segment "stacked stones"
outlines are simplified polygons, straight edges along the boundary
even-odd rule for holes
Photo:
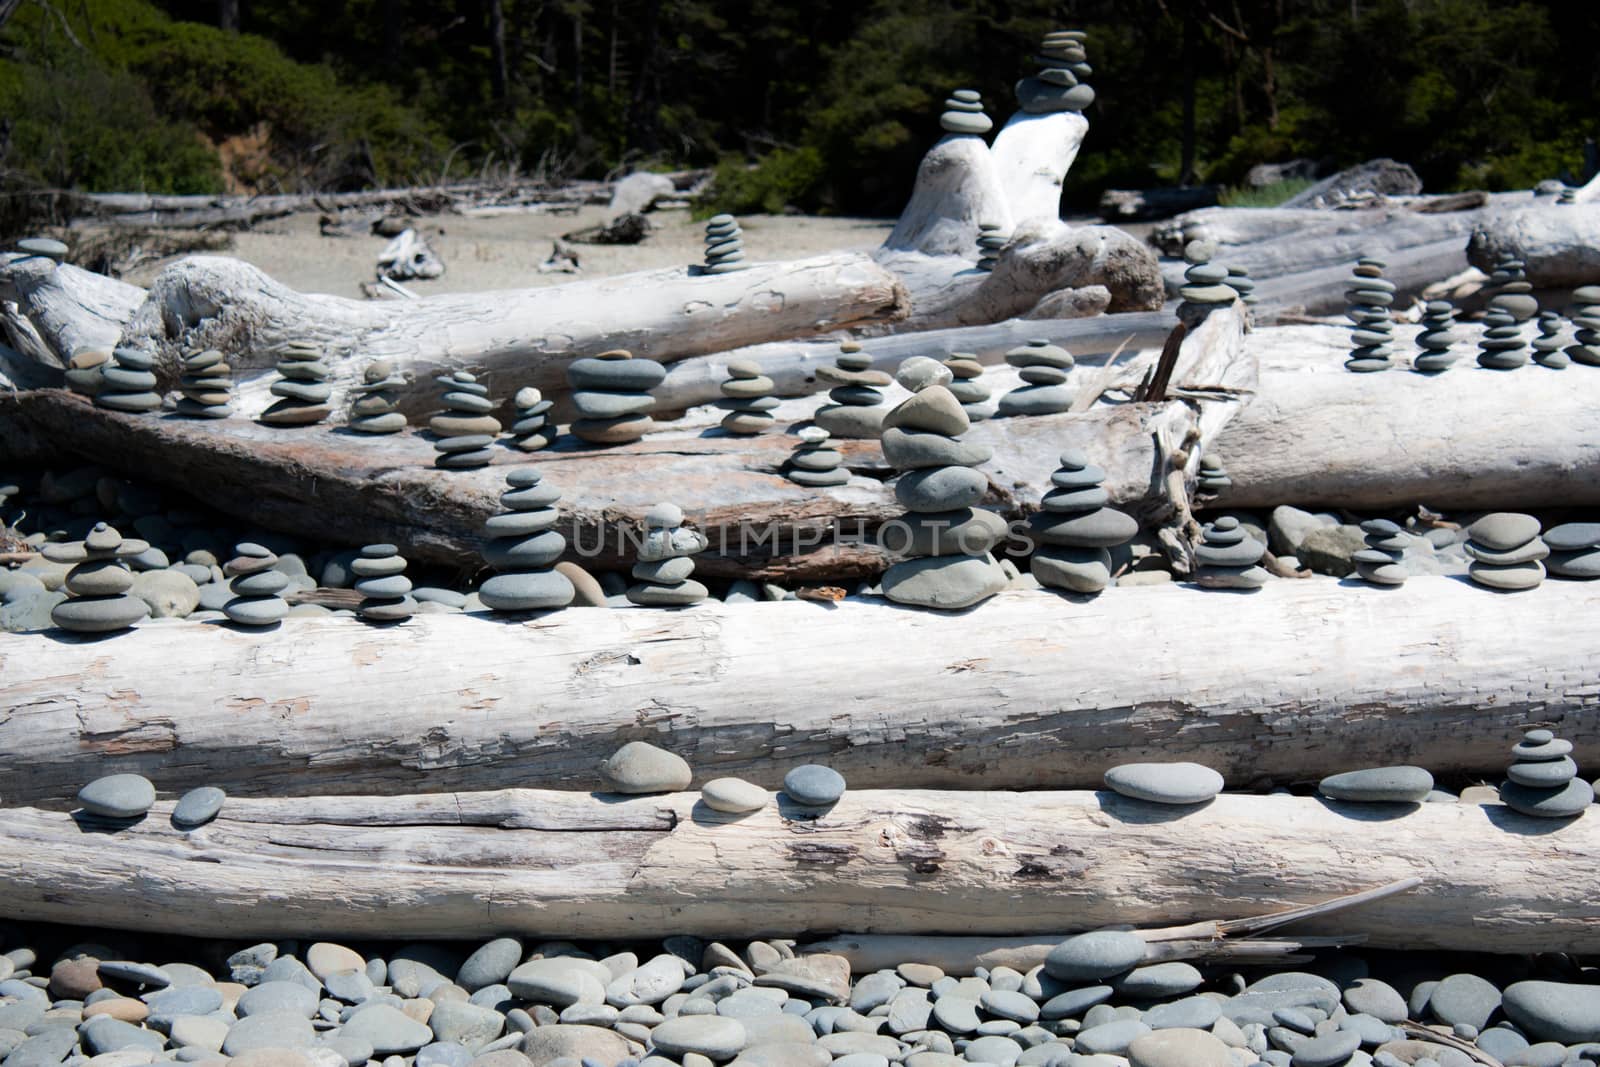
[[[574,404],[580,417],[571,426],[572,433],[584,441],[596,444],[627,443],[641,439],[653,423],[650,413],[656,402],[648,391],[661,383],[665,375],[665,367],[654,360],[636,359],[627,350],[610,350],[593,357],[576,360],[568,366],[567,374]]]
[[[1078,450],[1067,450],[1060,455],[1060,467],[1050,476],[1054,488],[1041,499],[1042,510],[1029,519],[1030,532],[1043,546],[1034,551],[1030,564],[1031,572],[1041,585],[1079,593],[1099,593],[1111,583],[1112,560],[1108,549],[1124,543],[1138,532],[1138,523],[1129,516],[1106,506],[1109,495],[1102,487],[1106,474]]]
[[[884,417],[883,447],[886,460],[903,473],[895,484],[896,499],[908,512],[879,533],[886,546],[909,557],[891,566],[881,580],[883,595],[901,604],[955,611],[976,604],[1005,588],[1009,578],[989,552],[1006,535],[1005,523],[995,514],[974,508],[988,488],[988,477],[972,468],[990,459],[991,449],[958,441],[971,422],[957,399],[945,385],[951,374],[936,364],[942,374],[920,378],[921,388]],[[896,533],[908,542],[903,546],[889,543]]]
[[[842,343],[834,367],[824,367],[818,370],[817,377],[833,386],[828,393],[831,404],[819,407],[812,421],[832,436],[844,439],[876,439],[880,434],[884,417],[882,388],[893,381],[888,374],[872,369],[870,356],[863,353],[859,344],[848,341]]]
[[[1553,311],[1542,311],[1538,317],[1538,326],[1541,334],[1532,343],[1534,362],[1551,369],[1563,369],[1570,365],[1570,358],[1564,350],[1560,335],[1563,325],[1560,315]]]
[[[393,544],[373,544],[362,548],[359,556],[351,562],[350,569],[357,578],[353,589],[364,597],[357,609],[358,616],[369,621],[383,623],[404,621],[417,611],[417,603],[411,595],[412,584],[404,573],[407,563]]]
[[[1255,282],[1250,277],[1247,270],[1241,267],[1229,267],[1225,283],[1234,290],[1240,300],[1247,305],[1256,305],[1260,299],[1254,294]]]
[[[1363,257],[1358,260],[1346,297],[1348,302],[1346,315],[1352,322],[1352,352],[1345,364],[1346,370],[1359,373],[1389,370],[1392,351],[1393,327],[1390,311],[1396,286],[1382,276],[1387,263],[1376,258]]]
[[[102,522],[96,524],[82,542],[48,543],[41,547],[41,555],[52,563],[75,564],[65,577],[64,584],[71,597],[55,605],[50,612],[52,622],[63,629],[76,632],[101,633],[125,629],[146,617],[150,609],[144,600],[128,595],[135,578],[123,561],[139,555],[150,548],[146,541],[122,538],[116,529]]]
[[[1058,112],[1080,112],[1092,103],[1095,97],[1094,90],[1083,80],[1092,75],[1084,44],[1087,34],[1081,31],[1054,31],[1044,36],[1037,60],[1042,68],[1036,76],[1025,78],[1016,83],[1015,92],[1021,109],[1031,115]]]
[[[1213,496],[1233,485],[1222,460],[1214,455],[1208,454],[1201,457],[1196,485],[1198,495]]]
[[[1541,539],[1552,552],[1545,563],[1549,573],[1571,578],[1586,579],[1600,578],[1600,523],[1569,523],[1554,527],[1543,534]]]
[[[627,588],[626,597],[633,604],[649,607],[688,606],[704,600],[708,595],[707,587],[692,578],[694,570],[693,556],[706,548],[709,542],[701,532],[682,528],[683,511],[672,503],[660,503],[648,510],[645,515],[646,537],[630,574],[640,582]]]
[[[947,133],[979,135],[986,133],[992,128],[992,120],[985,114],[979,93],[969,89],[955,90],[944,103],[944,110],[940,117],[940,125]]]
[[[1540,524],[1532,516],[1515,513],[1492,513],[1481,518],[1468,528],[1469,538],[1464,546],[1466,554],[1474,559],[1467,572],[1471,580],[1487,587],[1505,591],[1530,589],[1539,586],[1546,574],[1542,561],[1549,555],[1549,548],[1540,537]]]
[[[209,349],[186,356],[184,362],[184,373],[179,383],[182,394],[175,407],[179,414],[199,418],[227,418],[233,414],[231,403],[231,370],[220,351]]]
[[[499,501],[508,511],[489,517],[482,529],[487,538],[483,551],[484,560],[498,573],[484,582],[478,591],[481,602],[493,612],[512,613],[562,608],[571,602],[576,592],[569,578],[554,567],[567,547],[565,537],[553,528],[560,518],[555,506],[561,496],[559,489],[542,483],[542,474],[534,467],[519,467],[507,472],[508,491],[502,494]]]
[[[1489,308],[1506,312],[1519,324],[1533,318],[1539,311],[1537,300],[1531,295],[1533,287],[1526,279],[1523,261],[1513,258],[1506,258],[1499,261],[1490,279],[1490,284],[1496,287],[1496,295],[1489,300]]]
[[[724,398],[717,402],[718,408],[727,411],[720,424],[724,431],[737,435],[752,435],[762,433],[773,426],[775,419],[771,412],[780,402],[771,395],[774,385],[773,379],[762,374],[760,366],[752,360],[731,360],[728,365],[729,379],[721,383],[720,390]]]
[[[522,451],[535,451],[549,446],[553,438],[555,428],[547,426],[547,414],[554,402],[544,399],[540,390],[534,387],[527,386],[518,390],[513,399],[516,419],[511,428],[515,446]]]
[[[1387,586],[1403,585],[1407,575],[1402,563],[1409,540],[1399,525],[1387,520],[1375,519],[1360,523],[1366,547],[1353,553],[1352,559],[1361,578],[1370,583]]]
[[[708,220],[705,233],[705,261],[699,272],[703,274],[721,274],[747,269],[742,246],[742,231],[736,219],[730,214],[719,214]]]
[[[983,421],[992,413],[987,405],[992,391],[980,380],[984,370],[975,353],[956,352],[945,359],[943,364],[952,372],[953,380],[946,386],[958,400],[971,421]]]
[[[488,396],[488,388],[467,371],[458,371],[435,380],[447,389],[441,400],[446,411],[429,419],[429,428],[440,438],[433,443],[437,453],[435,466],[448,469],[471,469],[487,465],[493,459],[492,443],[502,427],[500,422],[491,413],[496,405]]]
[[[797,431],[800,442],[787,461],[785,475],[796,484],[813,488],[843,485],[850,481],[850,472],[842,467],[842,455],[831,445],[828,432],[819,426],[806,426]]]
[[[223,613],[234,623],[246,626],[266,626],[279,622],[288,613],[289,605],[280,595],[289,583],[289,575],[275,569],[279,558],[266,547],[252,543],[240,543],[235,548],[236,556],[224,565],[223,571],[231,580],[228,588],[235,595],[222,606]]]
[[[1487,369],[1508,370],[1527,365],[1528,356],[1521,328],[1512,313],[1500,308],[1491,308],[1484,316],[1485,331],[1479,343],[1480,351],[1477,362]]]
[[[387,360],[376,360],[369,364],[363,372],[363,383],[350,389],[354,398],[349,411],[348,428],[356,432],[373,435],[397,433],[406,427],[407,419],[399,409],[403,391],[409,385],[403,375],[396,373],[391,362]]]
[[[1194,581],[1202,587],[1249,590],[1259,589],[1269,577],[1268,572],[1258,565],[1267,548],[1249,535],[1233,516],[1223,516],[1203,527],[1201,543],[1194,547],[1198,565]]]
[[[102,383],[94,401],[100,406],[121,412],[142,413],[159,410],[162,403],[161,396],[156,392],[157,378],[153,371],[154,355],[134,348],[118,347],[113,351],[111,361],[101,364]]]
[[[1226,283],[1230,273],[1226,267],[1211,261],[1216,245],[1202,236],[1185,244],[1184,259],[1189,264],[1185,272],[1185,285],[1179,290],[1183,303],[1180,307],[1179,317],[1186,321],[1202,318],[1212,310],[1232,304],[1239,296],[1238,290]]]
[[[1008,351],[1005,355],[1006,362],[1019,368],[1024,385],[1007,393],[999,401],[998,414],[1002,416],[1051,414],[1068,411],[1073,399],[1073,391],[1066,384],[1069,372],[1075,362],[1070,353],[1044,339],[1033,339],[1023,346]]]
[[[1552,818],[1567,818],[1582,814],[1593,803],[1595,796],[1592,786],[1577,776],[1578,767],[1571,757],[1571,742],[1557,738],[1548,729],[1534,729],[1525,732],[1523,740],[1512,748],[1513,762],[1507,769],[1508,781],[1501,786],[1500,797],[1513,810],[1529,816]]]
[[[320,346],[307,341],[294,341],[287,346],[275,366],[280,378],[271,384],[270,393],[281,398],[258,416],[261,423],[278,426],[297,426],[313,424],[326,418],[332,412],[328,402],[333,388],[326,381],[329,369],[322,359],[323,352]]]
[[[1435,373],[1447,370],[1457,358],[1451,349],[1455,337],[1450,328],[1457,312],[1448,301],[1437,300],[1426,303],[1421,323],[1422,329],[1416,340],[1422,353],[1413,359],[1413,370],[1425,373]]]
[[[93,397],[99,393],[104,383],[103,369],[112,358],[112,350],[100,348],[87,348],[76,351],[70,358],[64,376],[70,390],[81,395]]]
[[[1600,366],[1600,286],[1585,286],[1574,290],[1572,296],[1573,301],[1572,320],[1575,330],[1575,343],[1566,350],[1572,361],[1591,366]]]
[[[979,235],[977,241],[979,258],[977,264],[978,269],[984,271],[992,271],[997,264],[999,256],[1012,236],[1001,224],[991,222],[979,223]]]

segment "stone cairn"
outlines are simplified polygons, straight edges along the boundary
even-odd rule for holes
[[[1000,397],[997,414],[1002,416],[1055,414],[1067,411],[1073,402],[1073,391],[1067,384],[1068,374],[1075,361],[1070,353],[1044,339],[1035,339],[1007,352],[1004,357],[1007,363],[1020,369],[1019,374],[1024,384]]]
[[[353,589],[364,597],[357,609],[357,614],[367,621],[383,623],[404,621],[417,611],[417,603],[411,595],[412,583],[404,573],[407,563],[393,544],[375,544],[362,547],[359,556],[351,562],[350,569],[357,579]]]
[[[1521,328],[1512,313],[1500,308],[1491,308],[1485,315],[1483,321],[1485,329],[1479,343],[1478,363],[1487,369],[1509,370],[1524,366],[1529,360]]]
[[[1574,290],[1572,296],[1574,304],[1571,315],[1571,320],[1575,328],[1575,343],[1566,350],[1572,361],[1591,366],[1600,366],[1600,286],[1585,286]]]
[[[513,399],[516,418],[511,427],[515,446],[520,450],[530,452],[549,447],[554,437],[554,427],[547,425],[547,414],[554,402],[544,398],[538,387],[526,386],[518,390]]]
[[[448,469],[471,469],[488,465],[494,456],[491,446],[503,426],[491,413],[496,405],[488,396],[488,388],[467,371],[457,371],[435,380],[446,389],[441,401],[446,411],[430,418],[429,427],[439,438],[433,443],[437,453],[435,466]]]
[[[1499,261],[1490,279],[1490,285],[1495,288],[1495,294],[1489,301],[1489,308],[1505,311],[1519,324],[1535,317],[1539,310],[1538,301],[1531,295],[1533,286],[1527,281],[1523,261],[1508,257]]]
[[[83,541],[67,543],[48,543],[41,547],[41,555],[49,562],[74,565],[63,580],[70,597],[51,608],[51,619],[56,626],[73,632],[102,633],[127,629],[147,616],[149,608],[144,600],[128,595],[135,578],[124,561],[145,552],[150,546],[144,540],[124,539],[116,529],[103,522],[96,524]]]
[[[1231,305],[1239,296],[1238,290],[1226,283],[1230,273],[1225,266],[1212,262],[1216,245],[1203,235],[1189,240],[1184,247],[1184,259],[1189,265],[1185,271],[1185,285],[1179,289],[1182,300],[1178,313],[1180,320],[1191,326],[1217,308]]]
[[[387,360],[375,360],[364,369],[362,383],[350,389],[354,399],[350,407],[347,425],[351,431],[372,435],[392,434],[403,430],[407,424],[406,416],[398,409],[403,393],[408,384],[404,376],[395,371],[392,363]]]
[[[1569,523],[1554,527],[1544,533],[1541,538],[1551,552],[1545,563],[1549,573],[1569,578],[1590,579],[1600,578],[1600,523]]]
[[[1360,525],[1366,547],[1353,553],[1352,559],[1361,578],[1370,583],[1385,586],[1398,586],[1404,584],[1407,574],[1402,563],[1409,539],[1400,526],[1388,520],[1374,519],[1363,521]]]
[[[785,476],[798,485],[815,488],[848,484],[851,476],[849,471],[841,466],[843,457],[832,445],[828,432],[820,426],[806,426],[797,431],[800,441],[787,461]]]
[[[70,250],[66,244],[58,240],[45,237],[32,237],[19,240],[15,246],[18,252],[26,256],[41,256],[50,259],[59,266],[64,262]]]
[[[117,347],[113,352],[111,361],[101,364],[102,383],[94,401],[100,406],[118,411],[132,413],[144,413],[160,410],[162,398],[156,391],[157,377],[153,371],[154,355],[134,348]]]
[[[1062,112],[1081,112],[1095,100],[1095,92],[1085,79],[1092,75],[1084,44],[1087,34],[1082,31],[1053,31],[1044,36],[1037,59],[1041,69],[1037,75],[1025,78],[1015,84],[1015,93],[1021,110],[1031,114]]]
[[[1030,560],[1030,570],[1043,586],[1084,594],[1097,594],[1111,584],[1112,560],[1108,549],[1124,543],[1138,532],[1138,523],[1127,514],[1105,506],[1110,498],[1102,486],[1106,476],[1102,468],[1091,464],[1083,452],[1073,449],[1060,454],[1060,467],[1050,476],[1054,487],[1041,498],[1041,511],[1029,518],[1030,533],[1044,545],[1035,550]]]
[[[1352,351],[1344,366],[1348,370],[1359,374],[1389,370],[1392,351],[1393,329],[1390,308],[1394,300],[1395,285],[1382,276],[1387,263],[1376,258],[1363,257],[1357,261],[1346,297],[1348,303],[1346,315],[1352,322]]]
[[[639,582],[626,589],[626,598],[633,604],[646,607],[672,607],[692,605],[706,599],[709,594],[705,586],[692,578],[694,567],[692,556],[704,550],[709,545],[705,535],[695,530],[683,528],[683,510],[670,503],[660,503],[647,510],[645,517],[646,537],[638,552],[638,559],[630,573]]]
[[[314,424],[326,418],[332,412],[328,402],[333,388],[325,381],[330,368],[322,361],[323,349],[315,343],[294,340],[285,348],[275,367],[280,378],[270,386],[271,394],[280,398],[257,417],[261,423],[277,426],[298,426]]]
[[[1549,555],[1549,548],[1541,538],[1538,520],[1529,515],[1514,513],[1492,513],[1479,519],[1468,528],[1469,537],[1463,548],[1473,561],[1468,568],[1468,578],[1481,585],[1501,591],[1514,591],[1535,588],[1541,583],[1546,573],[1542,561]]]
[[[991,222],[979,223],[977,269],[988,272],[993,270],[998,263],[998,259],[1011,237],[1011,233],[1000,224]]]
[[[954,611],[975,605],[1005,588],[1009,579],[989,551],[1005,537],[1006,525],[998,515],[975,508],[989,487],[988,477],[973,468],[989,459],[993,450],[957,439],[971,426],[968,416],[946,385],[951,379],[950,371],[935,363],[941,374],[920,376],[921,388],[884,416],[883,448],[886,461],[902,473],[895,483],[895,496],[908,513],[886,526],[879,536],[886,548],[909,557],[890,566],[880,582],[883,595],[898,603]],[[904,546],[890,541],[910,528]]]
[[[1201,543],[1195,546],[1194,553],[1198,565],[1194,579],[1201,587],[1248,590],[1259,589],[1270,576],[1258,563],[1266,552],[1266,546],[1257,541],[1231,516],[1223,516],[1203,527]]]
[[[635,359],[627,350],[611,350],[590,358],[577,359],[568,365],[567,376],[572,392],[571,399],[580,417],[571,426],[571,432],[582,440],[595,444],[616,444],[633,442],[644,436],[654,422],[650,414],[656,403],[648,391],[660,384],[665,375],[665,366],[651,359]]]
[[[484,561],[498,573],[483,582],[479,590],[480,601],[493,612],[516,613],[565,607],[572,601],[576,591],[569,578],[554,567],[566,549],[566,538],[554,528],[560,517],[555,505],[561,497],[559,489],[542,483],[542,474],[534,467],[517,467],[506,473],[507,490],[499,498],[506,511],[492,516],[484,523]]]
[[[112,350],[103,348],[85,348],[77,350],[70,358],[64,376],[69,389],[76,394],[93,397],[99,393],[104,383],[103,369],[112,358]]]
[[[1525,732],[1523,740],[1512,748],[1513,761],[1507,769],[1507,781],[1500,787],[1500,796],[1506,805],[1524,815],[1549,818],[1567,818],[1583,814],[1595,800],[1593,786],[1577,776],[1578,768],[1571,756],[1571,742],[1555,737],[1549,729],[1533,729]]]
[[[1413,359],[1413,370],[1425,373],[1435,373],[1447,370],[1457,359],[1451,348],[1455,338],[1451,326],[1457,312],[1448,301],[1436,300],[1426,303],[1421,323],[1422,329],[1417,338],[1417,344],[1422,353]]]
[[[1258,303],[1259,299],[1255,294],[1255,282],[1249,275],[1247,269],[1240,267],[1229,267],[1227,276],[1224,280],[1225,284],[1234,290],[1239,300],[1248,306],[1252,306]]]
[[[1564,350],[1564,344],[1560,336],[1564,324],[1560,315],[1553,311],[1542,311],[1538,317],[1539,336],[1532,341],[1533,361],[1550,369],[1563,369],[1570,365],[1571,359]]]
[[[953,92],[950,98],[944,100],[944,110],[940,117],[941,128],[948,133],[959,135],[980,135],[988,132],[993,126],[992,120],[985,114],[979,93],[969,89],[961,89]]]
[[[1213,455],[1208,454],[1201,457],[1196,485],[1197,495],[1213,497],[1233,484],[1221,459]]]
[[[828,395],[832,403],[819,407],[813,418],[814,423],[826,430],[831,436],[843,439],[874,439],[879,437],[885,413],[881,388],[890,384],[892,380],[888,374],[872,369],[871,357],[862,352],[858,343],[847,341],[842,343],[834,367],[822,367],[817,372],[817,378],[832,385]]]
[[[720,422],[722,430],[735,435],[755,435],[770,429],[776,421],[771,411],[779,405],[778,399],[771,395],[775,384],[771,378],[762,374],[760,366],[755,361],[739,359],[728,362],[729,378],[720,384],[722,399],[717,402],[718,408],[727,412]]]
[[[175,407],[179,414],[191,417],[218,419],[233,415],[231,388],[231,369],[220,350],[209,349],[186,356],[179,385],[182,394]]]
[[[229,587],[234,597],[225,603],[222,610],[230,621],[243,626],[266,626],[279,622],[288,613],[289,605],[280,595],[289,583],[289,575],[274,569],[279,558],[266,547],[252,543],[241,543],[235,547],[235,557],[224,564],[223,573],[231,579]]]
[[[987,403],[991,396],[991,390],[982,381],[983,367],[975,353],[956,352],[944,359],[944,364],[952,373],[953,379],[947,387],[960,403],[971,421],[981,421],[988,418],[992,412]]]
[[[704,265],[700,267],[700,274],[721,274],[747,269],[749,265],[744,262],[741,227],[733,215],[719,214],[708,220],[705,232]]]

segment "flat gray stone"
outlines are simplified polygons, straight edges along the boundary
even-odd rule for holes
[[[310,1048],[315,1042],[315,1034],[308,1018],[292,1012],[271,1012],[242,1019],[230,1029],[222,1049],[224,1054],[231,1057],[256,1049],[269,1048]]]
[[[1508,781],[1500,788],[1500,798],[1512,809],[1524,815],[1549,818],[1568,818],[1584,814],[1594,801],[1594,788],[1581,778],[1575,778],[1561,788],[1547,789],[1531,788]]]
[[[1220,792],[1224,785],[1223,777],[1213,769],[1191,762],[1125,764],[1112,768],[1103,775],[1106,786],[1121,795],[1150,802],[1173,805],[1190,805],[1208,802]]]
[[[1350,1013],[1370,1015],[1390,1025],[1405,1021],[1408,1016],[1408,1008],[1405,998],[1389,984],[1375,978],[1361,978],[1342,991],[1342,1000]]]
[[[508,976],[506,983],[515,995],[525,1000],[562,1008],[578,1002],[598,1004],[605,1001],[605,986],[591,970],[583,965],[583,961],[557,957],[530,961],[519,966]]]
[[[651,1043],[654,1048],[671,1056],[679,1057],[691,1053],[702,1055],[714,1061],[730,1061],[746,1046],[748,1037],[745,1026],[740,1020],[714,1015],[681,1016],[667,1020],[651,1031]]]
[[[831,768],[816,764],[807,764],[791,769],[784,777],[784,792],[795,802],[806,806],[824,807],[837,802],[846,789],[846,782],[843,776]]]
[[[880,584],[885,596],[897,603],[939,610],[959,610],[973,606],[1005,589],[1010,580],[1005,571],[987,555],[949,555],[906,560],[895,564],[885,572]]]
[[[1468,973],[1457,973],[1442,979],[1432,992],[1428,1004],[1429,1009],[1437,1020],[1451,1025],[1466,1024],[1481,1030],[1501,1004],[1501,992],[1495,985],[1476,975]]]
[[[427,1024],[434,1038],[441,1042],[453,1042],[472,1048],[478,1048],[498,1038],[505,1028],[505,1017],[497,1011],[461,1002],[445,1001],[436,1003]],[[364,1034],[356,1033],[351,1036],[365,1038]]]
[[[52,1067],[63,1062],[77,1047],[79,1038],[75,1030],[69,1028],[48,1030],[26,1038],[5,1058],[5,1067]]]
[[[1490,549],[1498,551],[1508,551],[1519,547],[1539,536],[1540,526],[1536,518],[1525,514],[1500,512],[1487,515],[1472,523],[1468,530],[1471,539]]]
[[[1045,970],[1051,977],[1064,982],[1094,981],[1130,971],[1144,960],[1146,948],[1144,940],[1129,931],[1096,931],[1071,937],[1051,950],[1045,959]]]
[[[693,776],[689,763],[680,756],[643,741],[633,741],[624,745],[602,764],[600,770],[605,782],[613,791],[631,794],[644,794],[682,791],[688,787]]]
[[[1120,1019],[1082,1030],[1077,1034],[1074,1048],[1078,1054],[1126,1056],[1132,1043],[1139,1038],[1153,1032],[1146,1024],[1136,1019]]]
[[[113,818],[134,818],[144,815],[155,802],[155,788],[149,780],[138,774],[114,774],[97,779],[84,786],[77,795],[77,801],[88,813]]]
[[[375,1054],[382,1055],[412,1053],[433,1041],[434,1035],[428,1026],[413,1019],[399,1009],[387,1004],[371,1004],[358,1009],[341,1027],[341,1033],[372,1045]]]
[[[1187,994],[1200,986],[1204,979],[1197,968],[1185,962],[1175,961],[1139,967],[1113,982],[1119,994],[1133,1000],[1154,1000]]]
[[[177,827],[187,829],[203,825],[214,819],[220,811],[226,798],[225,792],[217,787],[203,786],[191,790],[184,794],[175,807],[171,815],[171,822]]]
[[[701,788],[701,799],[709,807],[719,812],[741,814],[760,810],[769,802],[770,796],[764,788],[736,777],[725,777],[707,781]]]
[[[1292,1067],[1335,1067],[1346,1062],[1360,1046],[1360,1039],[1355,1033],[1347,1031],[1336,1031],[1324,1036],[1312,1037],[1302,1043],[1294,1050],[1291,1061]]]
[[[235,1010],[240,1018],[261,1014],[291,1012],[310,1020],[317,1012],[319,1001],[318,994],[298,982],[273,980],[264,982],[246,991],[238,1000]]]
[[[1359,802],[1386,803],[1420,803],[1434,787],[1432,775],[1423,768],[1411,766],[1395,766],[1352,771],[1326,777],[1319,784],[1319,792],[1330,799]]]
[[[1202,996],[1191,996],[1183,999],[1160,1004],[1145,1011],[1141,1019],[1154,1030],[1175,1029],[1190,1029],[1203,1030],[1213,1026],[1222,1015],[1221,1004],[1214,998]]]
[[[499,938],[487,942],[472,953],[462,965],[456,976],[455,982],[470,993],[475,993],[486,987],[504,982],[521,961],[523,953],[522,942],[514,938]]]
[[[1126,1055],[1132,1067],[1233,1067],[1233,1060],[1227,1045],[1215,1036],[1199,1028],[1171,1028],[1141,1035],[1128,1044]]]
[[[996,990],[992,989],[980,997],[980,1004],[988,1013],[1003,1019],[1009,1019],[1025,1025],[1035,1022],[1039,1016],[1039,1005],[1031,998],[1019,991]]]
[[[971,1063],[992,1064],[1002,1067],[1014,1067],[1023,1050],[1021,1045],[1009,1037],[993,1035],[979,1037],[970,1042],[963,1052],[963,1057]]]

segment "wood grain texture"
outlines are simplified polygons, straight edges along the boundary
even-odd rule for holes
[[[1513,258],[1523,261],[1527,278],[1536,288],[1569,288],[1600,283],[1600,204],[1592,200],[1571,204],[1552,204],[1547,200],[1535,206],[1485,217],[1473,230],[1467,252],[1471,264],[1486,273],[1492,273],[1500,259]]]

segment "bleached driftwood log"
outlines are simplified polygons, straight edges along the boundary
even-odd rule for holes
[[[1370,233],[1375,242],[1387,242],[1386,247],[1404,247],[1402,243],[1426,243],[1443,235],[1425,221],[1416,235],[1404,232],[1421,217],[1459,216],[1447,224],[1448,235],[1469,233],[1477,218],[1485,213],[1524,206],[1534,201],[1531,192],[1491,194],[1483,208],[1443,213],[1432,210],[1441,198],[1431,197],[1392,200],[1379,207],[1346,209],[1212,207],[1185,213],[1154,229],[1149,239],[1165,256],[1180,256],[1185,242],[1202,229],[1222,249],[1255,245],[1298,236],[1305,240],[1330,236]],[[1301,255],[1315,257],[1328,254],[1309,247]]]
[[[1236,786],[1309,780],[1361,766],[1419,763],[1442,773],[1499,774],[1521,729],[1547,723],[1573,742],[1581,766],[1600,760],[1600,723],[1588,622],[1600,608],[1600,584],[1552,581],[1529,593],[1505,596],[1450,578],[1425,576],[1392,591],[1330,580],[1278,581],[1249,596],[1176,585],[1115,588],[1090,601],[1037,591],[1006,592],[967,613],[945,614],[904,609],[876,599],[736,605],[709,602],[686,611],[570,609],[523,622],[464,615],[424,615],[380,630],[349,618],[293,619],[265,634],[189,622],[154,622],[100,641],[64,635],[0,635],[0,768],[7,801],[65,800],[90,778],[119,770],[143,773],[165,791],[212,783],[243,796],[538,785],[592,789],[596,765],[625,740],[646,739],[684,755],[700,781],[732,773],[775,788],[788,768],[811,761],[833,765],[856,787],[1028,788],[1097,785],[1107,767],[1138,760],[1194,760],[1214,767]]]
[[[992,151],[997,171],[1014,219],[1020,221],[1034,218],[1059,219],[1063,183],[1088,132],[1088,122],[1080,112],[1033,114],[1017,111],[995,137]]]
[[[1500,259],[1511,258],[1523,261],[1528,279],[1536,288],[1567,288],[1600,283],[1600,203],[1592,202],[1566,205],[1543,205],[1514,212],[1504,212],[1484,218],[1472,231],[1467,254],[1473,266],[1490,273]]]
[[[1324,804],[1312,798],[1224,796],[1200,810],[1180,812],[1097,792],[969,793],[851,791],[824,814],[777,804],[743,818],[711,812],[692,793],[633,799],[519,790],[427,796],[228,801],[217,821],[187,834],[171,828],[165,802],[137,825],[114,830],[98,820],[27,808],[8,810],[0,826],[0,888],[15,919],[73,922],[91,899],[100,925],[193,936],[478,937],[511,932],[566,937],[752,937],[831,931],[843,924],[889,933],[1066,933],[1113,924],[1169,924],[1235,916],[1403,878],[1421,878],[1418,888],[1306,924],[1308,930],[1356,928],[1384,948],[1590,952],[1600,947],[1600,819],[1591,814],[1559,827],[1494,806],[1429,804],[1411,810]]]
[[[1354,261],[1266,278],[1258,283],[1255,291],[1258,303],[1254,309],[1257,322],[1268,322],[1287,316],[1341,314],[1348,304],[1347,294]],[[1386,254],[1385,278],[1396,286],[1396,312],[1403,311],[1409,302],[1440,281],[1460,274],[1467,267],[1462,237],[1452,236],[1443,240],[1391,251]]]
[[[1015,220],[989,146],[976,134],[946,134],[921,160],[911,198],[883,247],[933,256],[958,256],[975,261],[980,223],[994,223],[1009,232]]]
[[[124,325],[146,297],[142,289],[68,264],[58,265],[44,256],[0,255],[0,299],[18,304],[16,314],[44,339],[59,365],[63,367],[75,352],[85,348],[107,348],[115,343]]]

